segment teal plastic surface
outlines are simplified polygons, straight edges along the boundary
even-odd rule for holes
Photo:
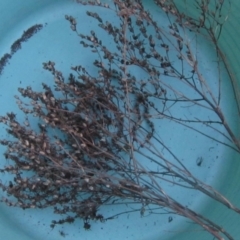
[[[17,92],[18,86],[25,87],[31,85],[36,89],[41,88],[41,82],[52,83],[52,76],[42,69],[42,63],[50,60],[55,62],[58,68],[67,75],[71,67],[84,61],[89,68],[93,57],[79,45],[79,38],[69,29],[69,23],[64,19],[65,14],[76,16],[82,31],[88,32],[90,28],[94,28],[94,22],[85,16],[86,8],[82,7],[71,0],[60,0],[56,1],[42,0],[26,0],[22,1],[10,0],[0,0],[0,56],[9,51],[12,43],[21,36],[22,32],[35,24],[43,24],[44,28],[27,42],[23,44],[21,49],[12,58],[0,77],[0,116],[9,111],[17,111],[17,106],[13,97]],[[72,225],[51,230],[49,226],[53,217],[51,209],[37,210],[25,210],[10,208],[0,203],[0,239],[9,240],[40,240],[47,239],[51,240],[64,239],[98,240],[107,239],[115,240],[119,239],[142,240],[209,240],[213,237],[185,218],[174,216],[174,221],[168,223],[168,218],[158,215],[142,218],[137,214],[122,216],[115,220],[104,223],[94,223],[91,231],[84,231],[81,219]],[[210,148],[209,143],[199,139],[200,144],[196,149],[189,152],[189,158],[193,158],[194,164],[197,156],[204,156],[203,167],[200,172],[198,167],[192,165],[192,170],[202,179],[215,188],[233,202],[236,206],[240,206],[240,156],[229,149],[218,148],[214,145],[219,152],[206,153],[206,149]],[[199,193],[184,192],[180,190],[171,194],[184,203],[187,195],[188,200],[186,204],[226,229],[236,240],[240,239],[240,215],[230,210],[226,207]],[[235,90],[240,88],[240,47],[239,43],[240,31],[239,25],[240,21],[240,1],[232,0],[228,21],[225,24],[219,42],[221,48],[225,55],[230,72],[233,77]],[[224,101],[224,108],[228,114],[228,118],[235,132],[239,136],[239,124],[231,85],[228,81],[227,73],[224,78],[226,90],[223,94]],[[207,42],[202,42],[202,62],[207,62],[202,68],[209,72],[209,78],[212,78],[211,65],[206,65],[211,62],[211,55],[213,51]],[[159,12],[151,1],[144,1],[152,13],[157,18]],[[185,158],[186,144],[183,140],[178,143],[177,150],[183,149],[182,154]],[[194,15],[190,5],[186,10],[185,1],[181,1],[180,6],[183,11],[190,11]],[[172,133],[170,143],[179,138],[182,132]],[[105,208],[106,213],[110,215],[117,211],[113,207]],[[5,129],[0,127],[0,137],[6,137]],[[63,239],[58,232],[62,230],[67,233]],[[105,14],[105,9],[100,9],[98,15]],[[9,177],[3,176],[2,182],[7,181]],[[0,150],[1,158],[4,151],[2,146]],[[20,113],[17,117],[24,119]],[[162,134],[170,134],[168,130]],[[239,98],[237,90],[235,95]]]

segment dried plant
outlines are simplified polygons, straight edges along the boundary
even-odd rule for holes
[[[1,75],[6,65],[14,54],[19,50],[21,49],[21,47],[22,43],[27,41],[34,35],[43,28],[43,25],[41,24],[36,24],[29,28],[25,31],[23,33],[21,37],[14,42],[11,46],[11,53],[7,53],[3,55],[0,60],[0,75]]]
[[[87,15],[95,19],[99,27],[104,30],[113,41],[116,50],[110,50],[93,30],[86,35],[79,32],[75,18],[65,15],[72,29],[81,39],[81,45],[90,49],[97,57],[93,64],[98,70],[98,75],[94,76],[81,65],[73,67],[68,79],[64,79],[63,74],[55,68],[55,63],[50,61],[43,64],[43,68],[52,73],[55,83],[55,90],[43,83],[43,91],[37,92],[30,87],[18,89],[22,96],[31,100],[27,103],[23,103],[20,97],[16,96],[19,107],[26,115],[26,121],[22,124],[18,122],[13,112],[1,117],[0,121],[8,126],[7,132],[16,140],[3,139],[0,143],[8,148],[4,156],[13,163],[4,167],[1,172],[12,174],[14,179],[6,185],[1,183],[1,188],[9,194],[3,200],[7,205],[24,208],[44,208],[52,205],[55,213],[65,215],[65,218],[58,221],[53,220],[51,228],[57,224],[72,223],[78,218],[84,219],[84,229],[91,229],[90,220],[106,221],[115,217],[104,217],[100,212],[102,206],[122,201],[139,203],[139,211],[143,216],[146,206],[155,206],[192,220],[218,239],[233,239],[229,233],[212,221],[178,202],[167,194],[161,185],[164,181],[172,183],[178,188],[189,188],[199,191],[240,214],[239,209],[213,188],[196,178],[175,153],[168,146],[156,130],[158,123],[167,119],[179,126],[184,126],[240,153],[240,144],[229,124],[221,107],[221,80],[219,74],[218,91],[213,90],[201,71],[195,50],[187,36],[187,30],[206,36],[216,49],[217,65],[225,60],[218,43],[223,25],[227,18],[223,12],[229,2],[222,0],[215,0],[212,6],[208,0],[194,0],[199,16],[194,18],[181,12],[173,1],[159,0],[154,2],[169,20],[169,26],[163,28],[144,7],[140,0],[130,1],[114,0],[113,7],[99,1],[78,1],[79,4],[105,8],[116,13],[119,19],[119,26],[104,20],[97,12],[87,11]],[[212,113],[204,120],[195,115],[191,118],[177,115],[175,109],[184,107],[189,111],[203,111]],[[32,129],[28,114],[39,119],[39,131]],[[134,66],[142,70],[147,76],[144,80],[134,76]],[[12,48],[12,53],[19,49],[21,45],[17,39]],[[199,125],[204,125],[211,133],[199,130]],[[222,141],[213,136],[215,132],[221,135]],[[203,160],[199,158],[196,165],[201,166]],[[6,62],[9,56],[5,56],[1,61]],[[163,149],[168,154],[164,154],[159,149]],[[32,37],[26,33],[27,38]]]

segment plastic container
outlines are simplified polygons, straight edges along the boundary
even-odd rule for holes
[[[0,56],[10,51],[11,44],[20,37],[23,31],[36,24],[42,24],[44,28],[26,42],[22,44],[22,48],[12,57],[0,76],[0,116],[9,111],[18,111],[13,95],[17,94],[17,88],[31,85],[36,89],[40,88],[43,81],[49,83],[53,80],[51,76],[42,69],[42,63],[50,60],[56,62],[57,67],[65,73],[69,73],[70,67],[84,61],[89,68],[93,57],[80,47],[78,37],[69,29],[69,23],[64,19],[65,14],[76,16],[83,31],[87,31],[96,24],[90,19],[85,16],[86,8],[79,5],[73,1],[67,0],[50,1],[46,0],[26,0],[22,1],[8,0],[0,0],[1,13],[0,20]],[[37,210],[23,210],[10,208],[0,203],[0,238],[8,240],[14,239],[25,240],[37,240],[46,239],[53,240],[60,239],[62,234],[67,239],[109,239],[156,240],[160,239],[167,240],[186,240],[190,239],[203,240],[212,239],[210,235],[188,220],[174,216],[174,221],[170,223],[161,215],[141,219],[138,214],[128,215],[106,223],[96,223],[91,231],[83,231],[81,220],[70,226],[51,230],[49,226],[52,219],[51,209]],[[196,160],[196,155],[215,160],[207,162],[204,160],[203,169],[210,169],[197,174],[229,199],[237,206],[239,206],[240,192],[239,175],[240,177],[240,156],[232,151],[220,149],[220,153],[214,152],[209,155],[204,152],[207,146],[202,143],[188,155]],[[238,37],[240,36],[239,21],[240,2],[236,0],[230,0],[231,6],[228,19],[225,24],[219,40],[219,45],[225,55],[228,71],[233,76],[236,98],[240,99],[238,91],[240,84],[240,65]],[[189,206],[223,227],[237,240],[240,235],[240,230],[239,226],[240,216],[227,208],[205,196],[193,193],[189,199]],[[229,113],[228,117],[234,129],[235,133],[239,134],[239,119],[234,101],[231,95],[230,100],[225,102],[225,107]],[[202,61],[211,61],[211,51],[207,42],[202,43],[205,55]],[[182,10],[194,15],[194,9],[192,5],[185,5],[185,1],[180,1],[179,5]],[[157,19],[159,12],[151,1],[143,1]],[[174,196],[184,202],[185,196],[179,189]],[[232,90],[228,83],[226,86],[225,99]],[[105,209],[107,213],[115,213],[114,207]],[[6,137],[5,129],[1,128],[0,137]],[[201,172],[197,166],[193,166],[193,171]],[[205,66],[208,70],[211,78],[211,66]],[[99,14],[105,14],[106,10],[100,9]],[[0,153],[4,154],[4,148],[0,147]],[[7,175],[0,181],[8,181]],[[225,73],[223,81],[229,79]],[[184,141],[178,146],[184,148]],[[23,120],[23,115],[19,114],[19,118]],[[172,138],[177,137],[172,133]],[[110,13],[107,17],[112,18]],[[112,20],[115,21],[115,15]]]

